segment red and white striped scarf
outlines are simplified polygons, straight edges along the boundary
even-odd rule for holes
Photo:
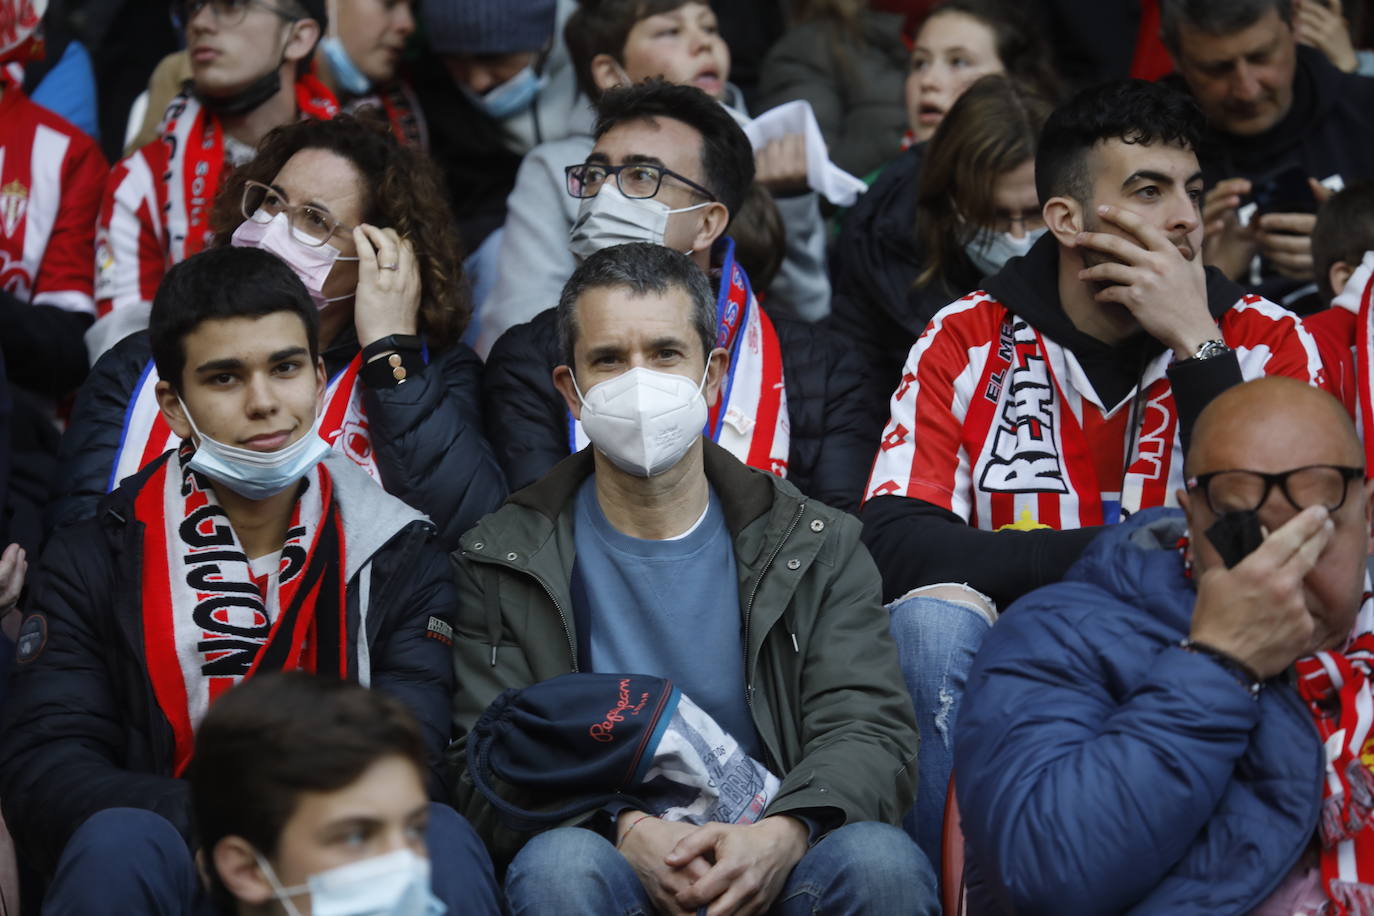
[[[349,652],[344,572],[345,543],[331,478],[323,463],[311,469],[295,505],[276,573],[257,578],[224,509],[218,503],[208,479],[184,466],[195,449],[188,443],[166,457],[135,498],[135,516],[143,527],[141,594],[145,656],[155,697],[174,734],[173,773],[181,775],[192,755],[194,731],[213,701],[229,688],[260,671],[305,670],[340,679],[357,680],[359,663]]]
[[[1341,651],[1322,652],[1297,660],[1297,690],[1309,709],[1325,748],[1326,774],[1320,823],[1322,888],[1331,901],[1332,916],[1367,916],[1374,913],[1374,770],[1374,691],[1370,680],[1374,670],[1374,605],[1366,578],[1364,597],[1348,645]]]
[[[163,418],[154,390],[159,379],[154,363],[150,361],[142,374],[126,409],[124,424],[106,490],[114,490],[121,481],[147,465],[167,450],[179,446],[180,440]],[[320,434],[334,449],[350,458],[380,484],[380,476],[370,441],[369,427],[358,381],[361,358],[359,353],[330,383],[327,388]]]
[[[780,345],[773,325],[753,295],[745,270],[735,261],[733,241],[726,238],[717,303],[717,345],[730,352],[729,370],[715,405],[709,412],[705,434],[745,464],[786,478],[791,440]],[[580,423],[569,416],[572,451],[584,449],[590,442]]]
[[[1374,272],[1371,272],[1360,299],[1356,324],[1355,359],[1356,393],[1359,407],[1357,419],[1365,449],[1367,475],[1374,475],[1374,403]]]
[[[166,224],[168,232],[170,261],[176,263],[203,249],[208,241],[210,207],[218,190],[225,159],[223,130],[219,120],[195,98],[193,88],[189,83],[167,107],[158,137],[168,148],[168,173],[166,177]],[[299,75],[294,87],[297,107],[302,118],[332,119],[338,112],[338,103],[328,88],[311,73]]]

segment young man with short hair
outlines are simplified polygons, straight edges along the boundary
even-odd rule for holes
[[[747,467],[701,434],[710,406],[720,397],[729,359],[715,343],[715,301],[705,276],[689,259],[665,246],[634,242],[592,254],[568,282],[557,311],[566,361],[554,371],[558,392],[591,441],[466,534],[456,563],[461,597],[454,660],[463,689],[455,698],[453,763],[458,774],[467,767],[467,741],[482,711],[502,692],[573,672],[644,672],[668,678],[782,782],[749,823],[693,825],[634,810],[529,837],[503,829],[497,812],[466,778],[458,784],[457,807],[470,817],[500,863],[515,856],[505,879],[513,911],[536,913],[680,912],[909,913],[936,911],[931,867],[895,824],[910,803],[917,735],[890,643],[877,578],[852,517],[808,499],[778,477]]]
[[[1295,316],[1202,266],[1202,175],[1195,152],[1203,122],[1192,100],[1159,84],[1120,80],[1083,91],[1056,109],[1044,127],[1036,156],[1036,186],[1048,232],[1028,252],[985,280],[985,286],[938,311],[909,354],[867,488],[863,536],[883,574],[885,597],[907,599],[893,606],[893,628],[924,736],[917,826],[927,854],[935,859],[963,676],[999,608],[1037,586],[1058,580],[1102,528],[1144,508],[1170,503],[1182,480],[1182,452],[1193,420],[1214,394],[1243,379],[1279,373],[1317,384],[1322,370],[1316,347]]]
[[[430,761],[437,762],[447,741],[452,672],[448,657],[454,596],[443,555],[431,543],[434,527],[420,514],[387,494],[353,463],[334,454],[316,432],[325,382],[318,354],[318,312],[295,273],[276,256],[250,247],[206,251],[174,267],[157,293],[150,329],[162,416],[183,441],[104,498],[97,517],[58,532],[40,563],[23,626],[0,749],[0,797],[22,858],[41,873],[51,874],[70,836],[92,815],[110,806],[142,808],[161,816],[190,839],[189,797],[182,776],[193,754],[192,732],[216,698],[238,682],[264,671],[305,669],[321,676],[362,683],[398,696],[423,723]]]
[[[324,0],[184,0],[181,4],[191,65],[191,81],[167,108],[158,137],[122,160],[110,173],[97,225],[95,260],[98,320],[86,339],[92,360],[124,336],[147,325],[147,309],[167,269],[205,247],[208,241],[210,206],[226,172],[251,158],[259,141],[272,129],[301,117],[332,118],[339,108],[333,94],[307,70],[313,51],[327,23]]]

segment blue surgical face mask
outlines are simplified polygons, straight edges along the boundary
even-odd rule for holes
[[[1047,231],[1045,226],[1028,232],[1019,239],[1008,232],[991,232],[983,229],[965,244],[965,252],[978,270],[985,276],[999,272],[1011,258],[1026,255],[1035,242]]]
[[[496,120],[503,120],[528,109],[547,82],[547,77],[537,73],[533,65],[527,65],[513,77],[483,94],[478,95],[464,87],[470,98]]]
[[[184,403],[178,399],[196,439],[196,449],[187,466],[248,499],[262,500],[280,493],[302,478],[331,451],[331,446],[320,437],[319,430],[322,416],[317,416],[310,430],[295,441],[279,449],[269,452],[251,450],[225,444],[204,435],[197,427]]]
[[[342,91],[354,95],[366,94],[372,87],[371,81],[354,63],[337,36],[329,36],[320,41],[320,46],[326,57],[331,71]]]

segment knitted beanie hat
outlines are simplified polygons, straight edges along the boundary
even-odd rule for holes
[[[554,32],[556,5],[555,0],[428,0],[419,7],[430,49],[439,54],[504,54],[539,51],[548,43]]]

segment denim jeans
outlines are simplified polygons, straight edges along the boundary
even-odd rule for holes
[[[847,825],[825,837],[808,851],[793,869],[770,913],[784,916],[862,914],[889,916],[940,913],[933,870],[921,851],[899,829],[873,821]],[[552,914],[563,916],[652,916],[656,910],[632,868],[607,839],[588,829],[572,827],[551,830],[532,839],[514,859],[505,876],[507,899],[513,916]]]
[[[110,913],[156,916],[212,916],[219,912],[199,881],[190,851],[176,829],[164,817],[143,809],[115,808],[98,812],[77,829],[65,847],[43,905],[43,915]],[[431,803],[426,839],[431,861],[431,887],[451,914],[501,914],[500,894],[485,847],[467,821],[446,805]]]
[[[992,626],[988,617],[969,606],[953,601],[917,595],[905,597],[889,606],[892,634],[897,647],[902,674],[912,698],[921,738],[918,757],[917,801],[903,822],[906,830],[938,870],[941,859],[941,841],[946,797],[953,764],[953,737],[957,714],[974,656]]]

